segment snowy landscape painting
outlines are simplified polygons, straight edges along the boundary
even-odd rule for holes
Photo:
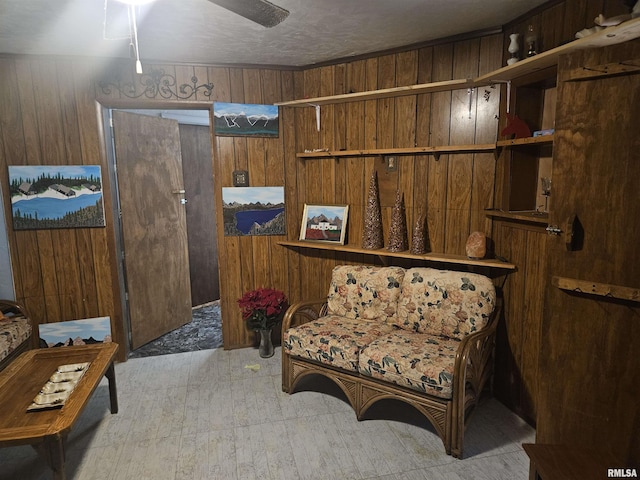
[[[277,137],[279,133],[279,126],[278,107],[274,105],[244,104],[221,102],[214,102],[214,127],[216,135],[227,136]]]
[[[105,227],[101,174],[100,165],[91,166],[9,166],[9,188],[12,208],[13,226],[15,230],[35,229]]]
[[[286,225],[284,207],[284,187],[225,187],[222,194],[223,206],[224,236],[263,235],[286,235]]]

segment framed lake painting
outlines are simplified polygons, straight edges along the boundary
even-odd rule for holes
[[[224,187],[222,191],[224,232],[224,236],[268,235],[286,235],[286,229],[284,195],[284,187]]]
[[[105,227],[102,189],[102,181],[100,165],[84,166],[9,166],[8,171],[13,223],[14,230],[39,229]]]
[[[332,243],[343,245],[345,241],[346,231],[346,224],[348,212],[348,205],[309,205],[305,204],[302,221],[300,235],[300,240],[303,240]]]
[[[278,137],[279,133],[279,118],[278,107],[274,105],[246,104],[220,102],[214,102],[214,128],[216,135],[223,136],[243,136],[266,137]]]

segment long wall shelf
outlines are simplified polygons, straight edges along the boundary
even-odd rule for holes
[[[512,264],[493,259],[471,259],[465,256],[437,253],[429,253],[422,255],[417,255],[406,252],[391,252],[385,249],[375,249],[373,250],[345,245],[335,245],[318,242],[288,241],[279,241],[278,244],[287,247],[306,248],[311,249],[344,252],[371,255],[382,257],[390,257],[411,259],[434,263],[447,264],[455,264],[475,266],[508,270],[515,270],[516,266]]]
[[[559,56],[577,50],[600,47],[621,43],[640,37],[640,16],[616,26],[609,27],[598,32],[565,44],[520,61],[512,65],[506,66],[473,79],[460,79],[413,85],[353,93],[280,102],[275,104],[279,106],[304,107],[403,96],[430,93],[482,86],[508,81],[557,65]]]
[[[375,149],[351,150],[327,150],[297,153],[296,157],[310,159],[317,158],[340,157],[358,157],[369,156],[392,155],[404,155],[431,154],[436,156],[449,153],[459,153],[491,151],[496,150],[496,144],[478,144],[476,145],[471,144],[467,145],[439,146],[397,148]]]

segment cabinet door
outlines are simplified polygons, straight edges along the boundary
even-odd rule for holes
[[[549,221],[566,231],[565,220],[577,214],[577,237],[572,251],[567,249],[563,235],[552,237],[548,243],[548,283],[546,288],[539,369],[539,399],[536,442],[610,449],[623,463],[640,459],[640,423],[638,419],[638,387],[640,380],[640,302],[562,290],[550,284],[554,276],[584,281],[636,288],[640,288],[640,257],[637,241],[640,236],[640,140],[637,128],[637,114],[640,103],[640,75],[613,76],[584,81],[562,81],[569,73],[584,66],[596,68],[607,63],[640,58],[640,42],[636,41],[617,46],[575,53],[561,60],[559,72],[558,101],[553,166],[553,205]]]

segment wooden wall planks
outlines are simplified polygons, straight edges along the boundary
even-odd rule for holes
[[[538,228],[500,222],[494,227],[483,211],[501,197],[503,166],[489,153],[409,156],[400,158],[398,172],[386,172],[382,158],[371,157],[311,160],[296,159],[296,152],[317,148],[345,149],[440,145],[452,143],[489,143],[495,141],[500,88],[485,88],[473,93],[470,118],[467,91],[433,93],[394,99],[370,100],[321,107],[321,130],[317,132],[314,108],[281,108],[279,139],[213,138],[216,215],[221,219],[222,187],[232,186],[232,172],[238,169],[249,170],[251,185],[286,185],[287,239],[297,239],[304,203],[349,203],[348,243],[360,245],[363,216],[371,173],[378,172],[386,237],[396,190],[405,193],[409,236],[417,214],[427,211],[429,240],[433,251],[462,254],[467,234],[478,229],[494,237],[496,251],[521,267],[505,284],[508,300],[498,351],[504,361],[497,364],[496,393],[507,404],[533,423],[536,413],[536,376],[541,306],[539,294],[545,274],[538,255],[545,250],[546,235]],[[504,35],[498,34],[299,71],[186,65],[145,65],[145,69],[160,68],[185,84],[195,75],[199,82],[215,84],[211,98],[200,92],[188,100],[147,98],[128,60],[107,65],[86,60],[0,57],[0,181],[7,185],[7,165],[101,164],[104,176],[108,170],[102,128],[101,105],[202,108],[214,101],[264,103],[361,91],[479,75],[499,68],[506,59],[505,37],[514,30],[523,33],[530,22],[538,27],[545,50],[573,38],[575,31],[590,25],[599,12],[612,16],[623,11],[603,0],[566,0],[506,25]],[[70,231],[14,231],[8,226],[17,296],[40,323],[88,316],[111,315],[116,342],[127,344],[119,292],[112,212],[106,207],[107,228]],[[272,286],[286,291],[292,301],[325,295],[330,271],[335,264],[381,262],[375,257],[343,253],[300,251],[276,245],[280,237],[258,238],[224,237],[222,222],[218,222],[219,262],[225,348],[235,348],[253,344],[253,334],[245,329],[235,300],[246,290],[259,286]],[[105,92],[97,83],[116,74],[134,85],[138,100],[129,99],[114,88]],[[111,184],[104,182],[105,200],[112,198]],[[4,196],[5,211],[10,211],[9,199]]]

